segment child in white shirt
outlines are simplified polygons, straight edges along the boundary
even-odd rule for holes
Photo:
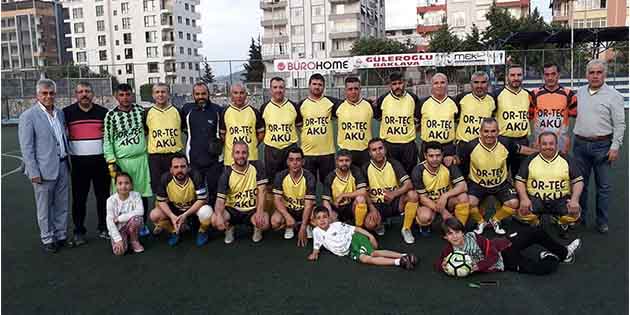
[[[323,246],[332,253],[339,256],[344,256],[348,255],[354,260],[366,264],[388,266],[399,266],[408,270],[414,269],[417,262],[417,257],[412,254],[404,254],[387,250],[376,250],[378,245],[374,236],[364,229],[340,222],[336,222],[330,223],[329,213],[327,209],[323,207],[316,207],[314,210],[314,222],[316,226],[313,231],[313,251],[308,257],[308,259],[314,261],[318,259],[321,246]]]
[[[106,208],[107,211],[106,220],[107,227],[110,235],[113,253],[118,256],[124,255],[127,251],[129,243],[136,254],[145,251],[139,240],[138,232],[143,227],[143,216],[144,210],[141,196],[138,192],[132,191],[133,184],[130,175],[124,172],[116,174],[115,181],[117,192],[107,199]]]

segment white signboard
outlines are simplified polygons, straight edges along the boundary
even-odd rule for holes
[[[335,72],[349,72],[354,71],[353,58],[328,58],[324,59],[299,59],[295,60],[285,59],[274,60],[274,68],[276,72],[300,72],[309,71],[322,73]]]

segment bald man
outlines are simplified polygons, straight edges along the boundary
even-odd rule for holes
[[[448,77],[442,73],[435,73],[431,80],[431,95],[420,100],[420,105],[421,123],[420,132],[420,136],[423,143],[433,142],[437,142],[442,145],[444,158],[443,162],[446,167],[450,166],[453,162],[456,151],[454,143],[455,137],[455,123],[459,116],[459,111],[455,101],[447,95]]]
[[[251,106],[247,100],[247,92],[244,86],[240,83],[236,83],[230,87],[230,94],[231,100],[228,106],[223,112],[219,124],[220,136],[225,145],[223,153],[224,161],[224,165],[229,166],[234,162],[232,156],[232,147],[235,142],[241,141],[247,143],[249,150],[249,161],[258,161],[258,144],[263,141],[265,134],[265,130],[264,121],[259,111]]]

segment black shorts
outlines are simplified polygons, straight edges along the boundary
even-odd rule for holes
[[[350,203],[339,207],[336,207],[332,206],[333,211],[337,212],[338,217],[338,221],[343,222],[348,222],[354,220],[353,205],[354,204]]]
[[[408,174],[410,174],[415,166],[418,162],[418,147],[414,141],[407,143],[390,143],[385,140],[386,149],[387,147],[388,156],[400,162],[403,166]]]
[[[176,205],[170,202],[167,202],[167,204],[171,211],[174,215],[178,216],[184,213],[186,211],[174,206]]]
[[[382,219],[399,216],[401,212],[400,209],[400,198],[395,198],[392,202],[388,203],[374,203],[374,205],[379,212],[379,215],[380,213]]]
[[[230,215],[229,223],[232,225],[245,224],[251,224],[251,218],[255,212],[255,210],[253,210],[246,212],[240,211],[234,208],[230,207],[225,207],[225,209]]]
[[[151,182],[150,185],[152,190],[154,194],[159,190],[158,187],[160,183],[161,176],[165,173],[170,171],[171,160],[175,153],[168,153],[164,154],[148,154],[149,160],[150,178]]]
[[[357,150],[350,150],[350,151],[352,155],[352,165],[354,165],[360,168],[369,162],[370,160],[368,149],[366,149],[361,151]]]
[[[303,218],[303,210],[299,210],[291,209],[287,208],[287,211],[297,223],[301,223]]]
[[[467,181],[468,189],[468,194],[473,196],[477,198],[480,202],[486,197],[491,195],[496,197],[502,204],[508,201],[513,199],[517,199],[517,193],[513,186],[507,180],[503,183],[495,187],[489,188],[483,187],[476,183],[469,180]]]
[[[333,171],[336,167],[334,154],[328,154],[330,155],[312,156],[304,156],[304,168],[308,170],[316,177],[319,175],[318,182],[323,182],[327,175]]]
[[[283,149],[279,149],[269,146],[265,146],[264,153],[264,167],[269,183],[273,183],[274,178],[276,174],[288,168],[286,160],[287,158],[288,150],[293,147],[297,147],[296,143],[291,145]]]
[[[512,177],[515,177],[519,171],[520,165],[525,158],[525,156],[518,154],[509,154],[507,161],[508,167]],[[527,136],[516,138],[501,136],[498,137],[509,143],[515,143],[522,146],[529,146],[529,140]]]
[[[544,214],[548,214],[556,216],[563,216],[568,214],[567,202],[569,199],[569,197],[564,197],[554,200],[543,200],[539,198],[534,197],[530,195],[529,197],[532,203],[532,213],[539,215]]]

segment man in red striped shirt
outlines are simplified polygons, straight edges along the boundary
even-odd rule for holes
[[[106,201],[109,195],[110,180],[106,163],[103,153],[103,134],[104,120],[108,111],[106,108],[93,103],[94,94],[91,85],[85,81],[77,84],[75,91],[76,102],[63,109],[68,131],[71,163],[72,191],[72,217],[74,225],[74,234],[71,244],[76,247],[86,243],[85,235],[87,231],[84,225],[86,214],[86,205],[91,183],[94,187],[98,221],[98,236],[105,239],[109,239],[105,220],[106,214]]]

